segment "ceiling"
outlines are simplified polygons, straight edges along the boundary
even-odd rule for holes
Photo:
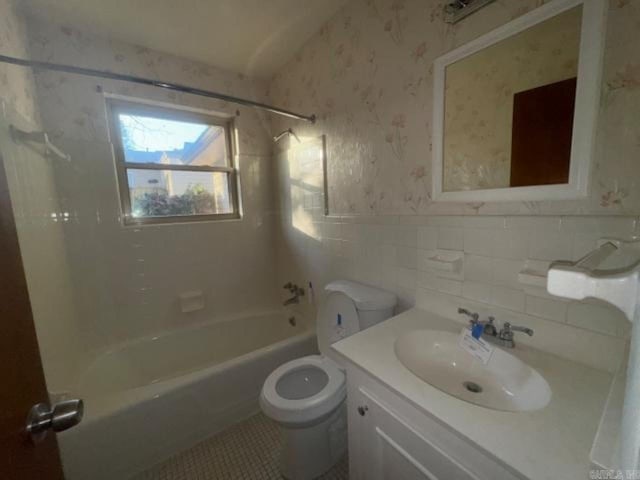
[[[265,78],[270,77],[291,58],[310,37],[344,4],[346,0],[119,0],[21,0],[28,14],[41,20],[89,31],[100,35],[210,64],[228,70]]]

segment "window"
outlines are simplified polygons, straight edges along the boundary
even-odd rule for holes
[[[234,166],[231,143],[231,120],[202,114],[113,100],[108,100],[112,135],[114,144],[122,210],[126,224],[143,224],[239,218],[237,194],[237,172]]]

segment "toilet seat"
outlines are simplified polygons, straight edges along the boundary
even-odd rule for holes
[[[290,425],[304,425],[318,421],[336,409],[346,399],[346,386],[345,375],[331,359],[318,355],[312,355],[293,360],[282,365],[272,372],[266,380],[261,393],[260,400],[263,411],[273,420]],[[284,398],[281,381],[284,377],[289,382],[298,382],[303,383],[309,379],[305,377],[305,372],[315,367],[326,374],[326,384],[318,386],[319,391],[303,398]],[[300,378],[295,378],[296,372],[300,373]]]

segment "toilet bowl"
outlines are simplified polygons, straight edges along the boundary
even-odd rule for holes
[[[310,480],[323,474],[342,457],[346,450],[346,382],[344,374],[333,361],[318,355],[313,355],[294,360],[279,367],[267,378],[261,393],[260,402],[263,412],[278,423],[283,434],[283,451],[280,464],[282,476],[290,480]]]
[[[346,382],[344,373],[331,359],[318,355],[313,355],[294,360],[282,365],[272,372],[265,382],[261,394],[260,400],[261,406],[265,414],[277,422],[294,427],[309,426],[320,422],[336,409],[346,398]]]
[[[264,383],[260,398],[260,405],[265,414],[278,423],[282,434],[283,446],[280,465],[282,476],[289,480],[311,480],[325,473],[345,454],[347,447],[346,386],[345,373],[329,348],[332,343],[378,323],[390,317],[396,302],[396,295],[350,281],[335,281],[326,286],[327,295],[320,309],[316,323],[319,347],[322,354],[299,358],[282,365],[272,372]]]

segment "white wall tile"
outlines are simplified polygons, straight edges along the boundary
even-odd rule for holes
[[[571,302],[568,307],[567,322],[571,325],[610,335],[621,336],[627,334],[630,328],[629,323],[624,314],[615,308],[602,303],[594,301],[586,302]]]
[[[573,235],[573,240],[571,254],[571,259],[576,260],[582,257],[597,247],[597,240],[602,237],[599,233],[577,233]]]
[[[348,241],[352,241],[356,240],[357,236],[356,229],[356,225],[347,222],[343,224],[342,231],[342,235],[343,239]]]
[[[520,311],[524,311],[525,307],[525,294],[521,291],[509,288],[498,286],[492,286],[491,293],[491,302],[496,305],[512,310]]]
[[[535,323],[530,318],[561,323],[569,329],[579,327],[584,331],[601,332],[611,335],[620,335],[623,329],[601,322],[602,310],[588,303],[572,316],[571,323],[567,323],[568,302],[548,295],[523,291],[517,280],[518,272],[527,264],[543,270],[551,260],[574,256],[579,251],[590,247],[600,233],[588,230],[598,226],[598,222],[568,222],[561,226],[561,217],[542,218],[520,217],[508,221],[504,217],[478,218],[470,221],[467,217],[424,217],[422,222],[418,216],[397,224],[381,220],[371,223],[372,219],[339,219],[343,237],[358,237],[358,242],[339,242],[343,258],[358,258],[355,266],[341,265],[333,271],[350,273],[350,278],[374,285],[384,286],[398,294],[405,292],[407,298],[406,305],[413,305],[417,292],[418,298],[428,291],[448,296],[462,306],[475,301],[476,310],[490,313],[504,309],[512,315],[511,321]],[[438,249],[456,250],[461,248],[466,251],[464,258],[464,282],[425,268],[424,258]],[[619,222],[619,226],[635,225],[634,222]],[[386,267],[391,258],[393,267]],[[526,313],[530,317],[518,319]],[[499,228],[504,222],[508,228]],[[395,245],[387,244],[390,238]]]
[[[559,231],[561,224],[561,217],[549,216],[518,216],[514,217],[506,217],[505,222],[505,228],[519,230],[523,230],[546,231],[555,232]]]
[[[394,280],[397,285],[402,288],[407,289],[416,289],[418,271],[413,269],[409,269],[401,267],[395,267],[394,271]]]
[[[402,226],[390,227],[387,228],[393,228],[395,235],[394,239],[396,244],[401,246],[412,247],[417,247],[418,232],[418,228],[414,226]]]
[[[493,236],[493,248],[492,255],[499,258],[523,259],[527,258],[528,250],[528,240],[529,236],[528,232],[524,230],[503,229],[501,230],[495,230]]]
[[[525,309],[526,313],[539,317],[565,323],[567,314],[568,302],[559,300],[550,299],[527,295],[526,298],[526,305]]]
[[[441,249],[456,250],[463,250],[464,244],[464,229],[457,227],[442,227],[438,229],[437,247]]]
[[[528,257],[537,260],[566,260],[572,258],[572,252],[573,240],[571,235],[563,234],[558,232],[546,231],[531,231],[529,235]]]
[[[465,280],[490,284],[492,276],[492,259],[488,257],[466,254],[464,260],[464,276]]]
[[[438,244],[438,231],[436,227],[431,227],[428,226],[424,227],[419,227],[418,232],[418,241],[417,246],[422,249],[429,250],[436,249]]]
[[[423,288],[434,290],[444,293],[460,296],[462,295],[462,283],[463,282],[449,279],[441,278],[429,272],[418,272],[417,286]]]
[[[490,229],[470,229],[468,228],[464,230],[464,251],[468,253],[487,256],[493,255],[494,251],[494,231]]]
[[[443,227],[463,227],[465,223],[465,217],[459,216],[439,216],[425,216],[424,224],[428,226]]]
[[[522,270],[524,263],[522,260],[518,260],[494,258],[492,261],[492,283],[496,285],[506,286],[520,290],[521,286],[518,282],[518,273]]]
[[[463,224],[465,228],[476,229],[484,229],[499,230],[505,228],[505,217],[499,216],[468,216],[463,218]]]
[[[629,234],[634,232],[637,223],[636,218],[632,217],[600,216],[571,216],[561,218],[561,230],[569,232],[592,233],[596,233],[603,236],[610,235]]]
[[[381,267],[391,267],[395,265],[396,255],[396,246],[385,244],[370,244],[366,246],[367,254],[367,260],[373,264],[377,264]]]
[[[486,303],[491,303],[491,285],[484,283],[474,282],[464,280],[462,287],[462,296],[466,298]]]
[[[418,252],[416,248],[402,247],[396,247],[396,265],[405,268],[412,269],[416,269],[417,262],[418,258]]]
[[[398,237],[397,227],[390,225],[373,225],[371,229],[372,237],[376,242],[391,245],[396,244],[415,247],[417,242],[413,238],[416,234],[410,227],[406,230],[403,229],[402,242],[397,242],[397,235]]]
[[[342,224],[333,222],[324,222],[323,235],[324,238],[338,239],[342,239]]]

